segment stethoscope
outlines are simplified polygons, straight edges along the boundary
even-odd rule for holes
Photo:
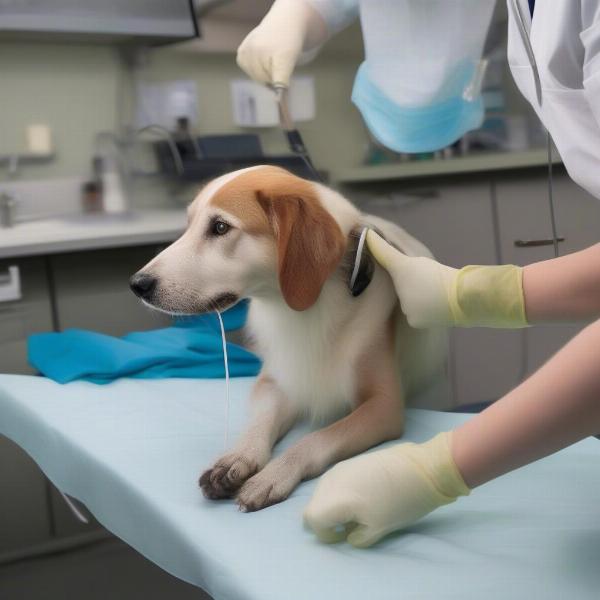
[[[543,100],[542,91],[541,80],[535,56],[528,31],[525,22],[522,4],[519,0],[511,0],[514,12],[517,17],[517,24],[520,36],[524,45],[533,74],[537,101],[541,107]],[[552,148],[552,140],[550,132],[546,128],[547,138],[548,187],[548,201],[552,233],[552,240],[555,257],[559,256],[558,238],[553,191]]]

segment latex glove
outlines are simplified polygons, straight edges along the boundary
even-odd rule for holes
[[[508,328],[527,327],[522,282],[522,268],[514,265],[486,266],[472,265],[457,269],[446,266],[428,257],[410,257],[395,249],[370,229],[367,234],[367,243],[370,251],[379,264],[386,269],[392,278],[403,311],[412,327],[421,328],[443,325],[469,327],[478,326]]]
[[[304,513],[305,524],[312,529],[320,540],[327,543],[338,542],[346,538],[348,542],[357,547],[368,547],[390,532],[409,526],[438,507],[453,502],[459,495],[467,495],[471,492],[464,482],[451,455],[451,433],[442,433],[423,444],[406,443],[341,462],[322,476],[314,494]]]
[[[253,80],[270,85],[288,87],[292,73],[303,51],[316,51],[328,36],[327,26],[318,12],[308,3],[303,0],[277,0],[258,26],[250,32],[242,42],[237,51],[237,63]],[[311,56],[303,55],[305,60]]]

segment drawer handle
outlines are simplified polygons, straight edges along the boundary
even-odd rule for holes
[[[554,244],[554,241],[551,237],[546,239],[530,240],[515,240],[513,244],[517,247],[531,247],[550,246]],[[558,237],[557,240],[559,242],[564,242],[566,238],[562,237]]]
[[[5,302],[19,300],[22,298],[20,276],[19,266],[9,266],[6,273],[0,273],[0,302]]]

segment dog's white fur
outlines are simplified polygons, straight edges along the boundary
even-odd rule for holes
[[[172,312],[187,313],[210,308],[210,299],[229,292],[251,299],[247,326],[264,364],[252,400],[254,411],[249,427],[230,453],[218,460],[200,481],[206,495],[212,499],[236,494],[242,510],[255,510],[286,498],[301,479],[316,475],[332,463],[402,433],[404,395],[413,393],[438,372],[446,351],[439,331],[411,330],[398,310],[396,295],[389,275],[377,265],[370,285],[358,298],[351,298],[344,273],[339,268],[324,284],[316,302],[305,311],[292,310],[283,298],[278,283],[274,241],[244,233],[243,217],[213,206],[211,200],[232,182],[252,170],[271,167],[255,167],[226,175],[209,183],[192,203],[188,231],[142,270],[158,278],[160,284],[153,306]],[[423,245],[393,223],[362,214],[340,194],[316,182],[312,186],[322,206],[335,219],[345,238],[359,225],[374,225],[408,255],[432,256]],[[320,421],[351,412],[347,416],[303,439],[280,457],[269,462],[273,445],[301,415]],[[202,233],[217,213],[235,227],[230,239],[202,240]],[[363,388],[363,377],[370,381],[367,393]],[[395,322],[395,332],[390,334],[390,324]],[[391,345],[384,341],[391,335]]]

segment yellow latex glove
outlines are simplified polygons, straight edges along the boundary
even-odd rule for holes
[[[293,70],[298,62],[305,62],[311,58],[328,36],[327,26],[317,11],[308,3],[303,0],[276,0],[267,14],[258,26],[250,32],[242,42],[237,51],[237,64],[255,81],[269,85],[288,87]]]
[[[344,539],[356,547],[368,547],[390,532],[409,526],[438,507],[452,502],[459,496],[470,493],[451,456],[451,432],[439,434],[424,444],[406,443],[341,462],[321,477],[315,492],[304,513],[304,520],[321,541],[328,543],[338,542]]]
[[[522,268],[514,265],[488,266],[469,265],[459,270],[443,265],[428,257],[410,257],[395,249],[373,231],[367,232],[367,243],[370,251],[379,264],[386,269],[392,278],[403,310],[411,327],[422,328],[441,325],[468,327],[479,326],[505,328],[527,327],[522,284]]]

